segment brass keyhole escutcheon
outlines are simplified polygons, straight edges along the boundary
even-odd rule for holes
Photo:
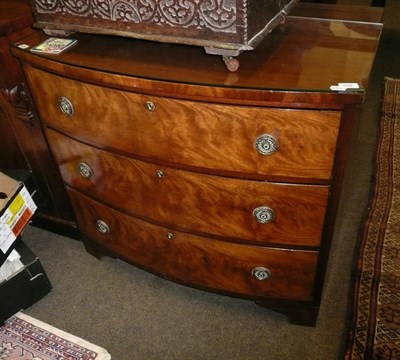
[[[156,110],[156,108],[155,104],[151,101],[147,101],[145,105],[146,105],[147,110],[151,111],[152,112]]]

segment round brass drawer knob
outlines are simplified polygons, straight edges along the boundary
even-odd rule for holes
[[[79,172],[82,177],[88,179],[93,176],[93,171],[90,166],[86,163],[84,162],[80,162],[78,166]]]
[[[258,153],[262,155],[271,155],[275,153],[278,149],[278,143],[277,139],[273,136],[269,134],[264,134],[257,137],[254,143],[254,146]]]
[[[262,207],[258,207],[253,210],[253,215],[257,222],[261,223],[263,224],[268,223],[273,221],[275,217],[275,213],[274,210],[269,207],[265,206],[260,206]]]
[[[102,234],[108,234],[110,231],[109,227],[105,222],[101,220],[97,220],[96,223],[96,227],[98,231]]]
[[[152,101],[148,101],[147,100],[146,105],[147,110],[151,111],[151,112],[155,111],[156,107],[155,105]]]
[[[252,274],[257,280],[264,281],[270,278],[271,274],[270,270],[264,267],[257,267],[252,270]]]
[[[168,233],[167,232],[166,237],[168,240],[173,240],[174,239],[174,235],[172,233]]]
[[[67,98],[63,96],[59,99],[59,107],[60,109],[63,114],[69,117],[72,117],[74,114],[74,108],[72,102]]]

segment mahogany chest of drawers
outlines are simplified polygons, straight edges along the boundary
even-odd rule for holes
[[[250,53],[242,54],[241,67],[236,73],[229,73],[219,61],[202,53],[198,48],[167,44],[160,48],[153,43],[134,39],[79,34],[77,46],[58,56],[34,55],[16,43],[12,51],[22,62],[28,84],[45,130],[46,136],[69,195],[85,245],[90,252],[116,256],[168,279],[203,289],[254,300],[259,304],[287,314],[291,322],[307,325],[315,324],[321,297],[355,111],[364,96],[381,29],[381,24],[346,20],[323,19],[323,10],[320,18],[292,17],[285,31],[271,34],[272,40]],[[23,47],[35,45],[45,37],[42,33],[24,40]],[[342,91],[332,90],[330,86],[351,82],[359,87]],[[316,66],[324,58],[324,69]]]

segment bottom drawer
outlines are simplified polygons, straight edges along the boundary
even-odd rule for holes
[[[268,297],[301,300],[311,300],[318,253],[314,251],[296,251],[238,244],[193,235],[172,230],[143,221],[107,207],[87,197],[72,189],[68,189],[76,214],[80,231],[90,239],[113,251],[124,259],[161,276],[192,286],[257,299]]]

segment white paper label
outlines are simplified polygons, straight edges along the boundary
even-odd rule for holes
[[[8,207],[0,217],[0,250],[4,253],[6,253],[22,230],[27,224],[35,211],[36,211],[37,207],[30,195],[25,186],[23,186],[19,192],[8,206]]]
[[[360,87],[358,83],[339,83],[338,85],[342,87],[344,87],[348,89],[359,89]]]

